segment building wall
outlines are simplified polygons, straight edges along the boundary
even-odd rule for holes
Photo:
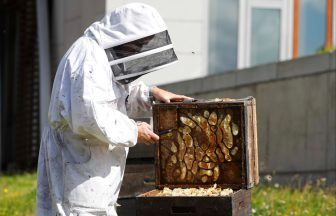
[[[182,1],[174,0],[170,1],[162,0],[144,0],[143,2],[153,6],[158,10],[167,24],[172,41],[179,59],[178,63],[157,72],[143,76],[141,79],[150,85],[169,83],[199,77],[205,75],[206,67],[207,43],[206,45],[207,29],[207,1],[201,0],[186,0]],[[52,68],[55,70],[59,61],[66,51],[77,38],[81,36],[86,28],[93,22],[101,19],[105,13],[109,12],[121,5],[137,1],[123,0],[53,0],[52,47],[54,51],[52,57]]]
[[[216,12],[213,7],[230,9],[229,1],[189,0],[180,1],[176,0],[141,0],[141,2],[154,6],[159,12],[167,24],[175,49],[180,61],[176,64],[165,69],[144,76],[140,79],[149,85],[154,85],[171,83],[205,76],[209,74],[208,69],[209,63],[208,58],[208,44],[211,39],[209,36],[223,38],[223,41],[231,36],[226,32],[226,37],[222,37],[222,30],[220,26],[223,22],[219,18],[227,20],[233,19],[226,13],[227,17],[221,15],[221,10]],[[93,22],[101,19],[104,14],[109,12],[119,6],[132,2],[140,2],[137,0],[57,0],[53,0],[53,33],[52,46],[54,51],[52,55],[52,68],[55,69],[60,59],[73,42],[82,35],[84,30]],[[238,21],[238,54],[229,49],[227,51],[233,55],[237,55],[238,63],[238,68],[244,68],[248,66],[250,49],[249,43],[250,39],[248,32],[251,27],[249,23],[252,18],[248,16],[248,11],[252,8],[274,8],[282,11],[281,22],[281,43],[280,48],[281,52],[280,59],[283,60],[292,58],[293,22],[292,16],[293,8],[293,2],[289,0],[273,1],[253,1],[239,0]],[[219,60],[212,58],[212,67],[217,60],[223,67],[221,58],[228,58],[223,56],[223,52],[216,53],[213,47],[209,50],[217,56]],[[221,29],[217,36],[215,31],[208,26],[211,18],[217,20],[218,24],[214,25]],[[223,44],[216,41],[217,47],[223,47]],[[223,72],[225,71],[217,70],[212,73]],[[320,32],[316,29],[316,33]]]
[[[76,39],[80,37],[88,26],[92,23],[96,21],[101,19],[105,13],[105,0],[53,0],[52,3],[51,42],[51,47],[52,69],[54,73],[60,60],[65,53]]]
[[[262,174],[275,174],[279,179],[288,180],[293,175],[298,174],[304,177],[327,177],[329,182],[335,184],[336,174],[336,71],[335,63],[336,59],[336,51],[332,54],[327,54],[312,56],[290,61],[265,65],[247,69],[234,71],[219,75],[209,76],[203,79],[198,79],[162,86],[163,88],[183,94],[190,95],[196,98],[204,99],[228,97],[233,98],[242,98],[250,95],[256,98],[257,106],[259,149],[259,162]]]

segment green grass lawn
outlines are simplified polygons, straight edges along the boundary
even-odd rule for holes
[[[293,189],[287,186],[271,185],[259,185],[252,190],[252,197],[253,215],[266,215],[271,216],[276,215],[291,216],[289,215],[326,216],[336,216],[336,188],[327,188],[321,187],[321,181],[317,184],[308,184],[300,189]],[[0,216],[29,216],[34,215],[36,190],[36,174],[24,174],[20,175],[10,175],[0,176]]]
[[[21,175],[0,175],[0,216],[23,216],[34,215],[36,195],[36,174],[23,174]]]
[[[300,189],[294,189],[289,187],[276,185],[276,188],[273,184],[273,186],[258,186],[253,189],[252,198],[252,207],[253,215],[270,215],[274,216],[279,215],[287,216],[294,215],[317,216],[336,216],[336,201],[335,188],[324,188],[317,186],[307,185]]]

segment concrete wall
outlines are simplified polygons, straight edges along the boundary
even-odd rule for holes
[[[65,53],[75,40],[81,36],[86,28],[92,23],[96,21],[101,19],[105,13],[105,0],[54,0],[52,5],[53,11],[52,10],[51,41],[52,69],[55,70],[60,60]]]
[[[255,97],[257,101],[259,151],[259,162],[262,174],[270,173],[275,175],[278,181],[287,180],[294,175],[298,174],[304,177],[327,177],[329,183],[335,184],[336,170],[336,71],[336,51],[332,54],[327,54],[312,56],[290,61],[270,64],[208,77],[162,86],[164,88],[176,92],[204,99],[229,97],[234,98],[241,98],[251,95]]]

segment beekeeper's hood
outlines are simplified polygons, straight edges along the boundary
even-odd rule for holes
[[[147,73],[157,70],[177,61],[177,58],[175,53],[165,24],[162,18],[154,8],[145,4],[139,3],[131,3],[116,9],[105,17],[100,21],[94,23],[85,31],[85,35],[94,37],[100,46],[105,49],[112,70],[117,81],[123,84],[128,83]]]

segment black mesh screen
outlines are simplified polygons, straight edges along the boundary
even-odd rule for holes
[[[171,44],[171,41],[169,35],[167,31],[166,31],[153,35],[143,38],[114,47],[106,50],[108,53],[109,51],[111,55],[107,55],[109,56],[109,61],[127,57],[133,55],[161,47]]]
[[[123,63],[115,65],[112,65],[112,70],[116,78],[120,82],[128,83],[134,79],[135,76],[131,76],[132,74],[145,73],[150,70],[163,65],[171,63],[177,60],[177,57],[173,49],[169,49],[164,51],[150,55],[140,58]],[[133,79],[127,79],[127,75],[129,75],[134,78]]]

